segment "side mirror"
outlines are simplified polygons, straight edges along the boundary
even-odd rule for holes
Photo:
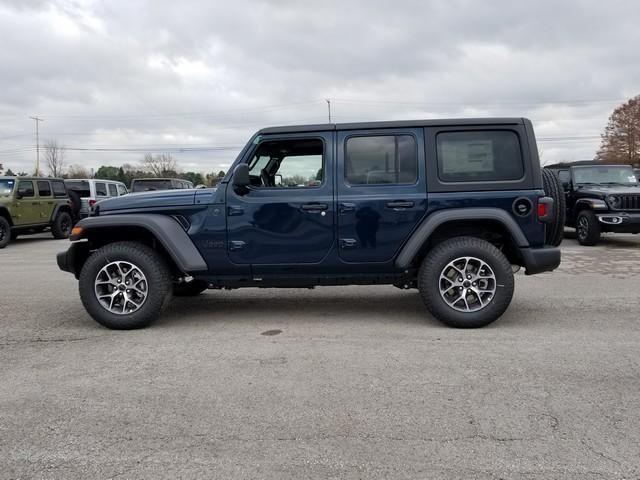
[[[18,190],[18,192],[16,192],[16,199],[20,200],[21,199],[23,198],[22,192],[21,194]]]
[[[245,163],[241,163],[234,168],[233,174],[233,178],[232,183],[234,188],[245,191],[250,185],[249,165]]]

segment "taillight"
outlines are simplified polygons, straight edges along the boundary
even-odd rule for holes
[[[89,207],[91,208],[96,204],[96,200],[92,199],[91,198],[88,202]]]
[[[538,218],[542,218],[546,217],[547,213],[547,205],[544,203],[538,203],[537,208],[537,214]]]

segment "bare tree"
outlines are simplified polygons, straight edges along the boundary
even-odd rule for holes
[[[604,133],[602,136],[602,142],[596,157],[599,161],[606,163],[640,165],[640,94],[616,108],[610,117]]]
[[[90,178],[90,174],[88,170],[84,167],[78,164],[73,164],[68,167],[67,173],[67,178],[72,178],[83,179]]]
[[[156,177],[175,176],[177,168],[177,163],[170,153],[154,155],[150,154],[145,154],[143,161],[144,168]]]
[[[65,147],[60,145],[54,140],[48,140],[44,146],[44,158],[51,176],[56,177],[61,177],[63,173],[65,157]]]

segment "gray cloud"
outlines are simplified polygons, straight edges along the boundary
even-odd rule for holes
[[[535,123],[545,161],[591,158],[599,143],[598,138],[612,109],[624,98],[638,94],[640,29],[640,9],[635,1],[542,1],[538,2],[410,1],[247,2],[75,1],[0,1],[0,162],[15,170],[31,170],[35,154],[31,114],[43,117],[42,138],[53,138],[72,148],[139,149],[135,152],[69,151],[69,162],[92,166],[138,162],[144,151],[192,147],[189,152],[173,152],[182,168],[209,171],[227,167],[251,132],[265,125],[326,121],[326,98],[331,98],[335,121],[496,115],[529,116]],[[220,150],[192,151],[212,145]]]

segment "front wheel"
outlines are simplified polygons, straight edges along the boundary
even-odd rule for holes
[[[88,258],[81,271],[79,281],[79,290],[82,303],[93,319],[107,328],[127,330],[146,327],[158,318],[171,293],[171,278],[169,269],[157,252],[145,245],[135,242],[119,242],[103,246]]]
[[[596,216],[591,210],[584,210],[579,213],[576,222],[576,233],[578,241],[581,245],[588,246],[595,246],[599,240],[601,232],[600,225]]]
[[[0,249],[4,248],[11,242],[12,236],[11,227],[9,223],[4,217],[0,216]]]
[[[430,313],[447,325],[458,328],[475,328],[484,326],[494,321],[504,313],[512,299],[514,288],[514,279],[510,263],[501,251],[485,240],[472,237],[456,237],[440,243],[428,253],[419,272],[418,285],[422,298]]]

